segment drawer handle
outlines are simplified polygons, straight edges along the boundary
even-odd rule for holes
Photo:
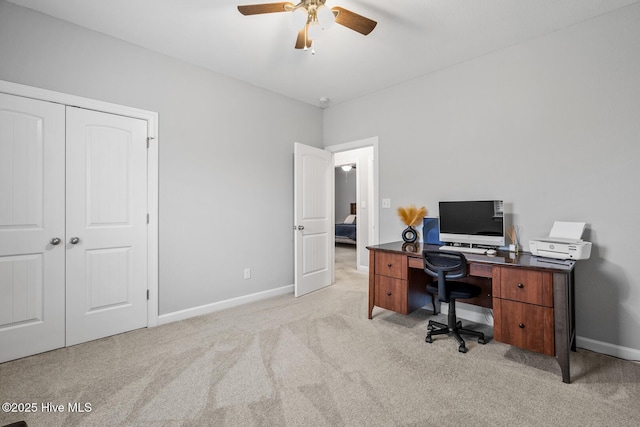
[[[385,293],[388,295],[386,296],[390,296],[393,294],[390,292]]]
[[[387,267],[391,268],[392,267],[392,263],[388,263],[387,266]]]
[[[525,327],[526,326],[522,323],[519,323],[519,328],[524,329]]]
[[[523,289],[524,287],[525,286],[521,283],[518,283],[517,286],[518,288]]]

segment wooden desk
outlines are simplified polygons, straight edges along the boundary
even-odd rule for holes
[[[574,274],[575,261],[552,260],[535,257],[528,253],[513,254],[500,252],[495,256],[465,254],[469,264],[469,276],[464,280],[479,285],[484,291],[478,298],[460,301],[493,309],[495,340],[529,350],[556,357],[561,369],[563,382],[570,383],[570,351],[576,351],[575,335]],[[367,247],[370,251],[369,276],[369,319],[371,319],[374,305],[406,315],[429,304],[437,314],[437,304],[426,291],[426,284],[433,279],[423,271],[422,249],[439,249],[437,245],[407,245],[400,241]]]

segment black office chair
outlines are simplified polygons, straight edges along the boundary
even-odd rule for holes
[[[448,325],[430,320],[428,326],[428,333],[424,341],[433,343],[432,335],[446,334],[454,337],[459,343],[459,352],[467,353],[465,342],[459,334],[478,336],[478,343],[485,344],[485,338],[483,333],[463,328],[461,322],[456,319],[455,299],[464,299],[476,297],[483,291],[480,287],[472,284],[454,281],[467,276],[467,264],[466,257],[462,253],[433,250],[423,250],[424,269],[427,274],[439,279],[427,285],[427,291],[432,295],[437,294],[440,301],[449,303],[448,316]]]

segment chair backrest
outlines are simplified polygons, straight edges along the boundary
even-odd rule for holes
[[[467,276],[467,260],[463,253],[455,252],[448,252],[436,250],[423,250],[424,269],[427,274],[438,279],[438,289],[439,299],[447,302],[449,298],[446,289],[446,281],[459,279]]]

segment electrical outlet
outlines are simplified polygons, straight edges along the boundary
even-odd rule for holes
[[[249,268],[245,268],[244,271],[244,279],[250,279],[251,277],[251,269]]]
[[[386,198],[384,199],[382,199],[382,208],[390,208],[391,204],[391,203],[390,199]]]

